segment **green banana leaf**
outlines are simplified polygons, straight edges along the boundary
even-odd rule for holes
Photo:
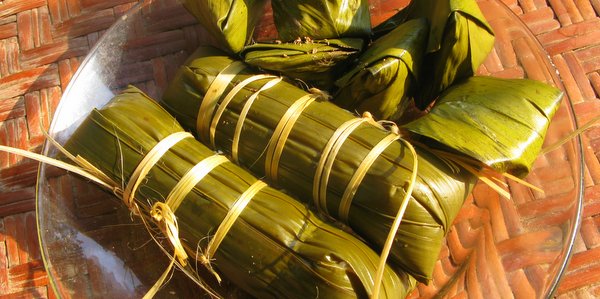
[[[475,76],[453,86],[441,95],[428,114],[402,127],[407,130],[432,139],[453,149],[482,162],[500,172],[507,172],[523,177],[529,172],[540,151],[549,123],[558,107],[563,95],[562,91],[544,83],[527,79],[503,79],[491,77]]]
[[[243,59],[246,63],[268,71],[279,73],[292,78],[301,80],[311,85],[325,89],[331,87],[335,79],[345,70],[348,63],[354,56],[362,50],[364,42],[362,39],[354,38],[341,38],[343,39],[312,40],[295,43],[256,43],[246,47],[240,54]]]
[[[411,94],[418,84],[419,74],[427,38],[428,26],[425,19],[415,19],[402,24],[392,31],[376,40],[369,47],[358,59],[357,66],[335,82],[339,88],[337,93],[332,101],[343,108],[361,113],[368,111],[377,119],[397,120],[405,111],[412,101]]]
[[[408,8],[408,18],[427,18],[430,23],[430,30],[427,48],[428,55],[425,59],[421,88],[415,99],[418,107],[425,109],[437,96],[441,92],[457,81],[473,75],[492,49],[494,44],[494,34],[492,29],[481,12],[475,0],[420,0],[412,1]]]
[[[304,205],[279,191],[267,186],[257,193],[243,210],[217,249],[212,263],[219,273],[256,298],[363,298],[371,294],[379,256],[355,237],[321,221]],[[127,182],[142,159],[156,144],[171,134],[184,131],[179,124],[161,107],[136,88],[130,87],[112,100],[102,109],[92,111],[64,146],[70,153],[81,156],[117,182]],[[208,241],[236,200],[258,179],[233,163],[225,162],[215,168],[194,187],[175,211],[179,227],[180,238],[191,258],[207,246]],[[186,172],[199,162],[216,154],[192,138],[186,138],[170,148],[144,179],[135,196],[142,211],[146,211],[157,201],[163,201]],[[407,273],[393,271],[386,266],[380,298],[403,298],[417,283]]]
[[[371,26],[369,4],[367,0],[272,0],[271,3],[275,25],[279,35],[279,39],[283,41],[293,41],[299,38],[308,37],[312,39],[324,39],[346,37],[358,37],[367,38],[371,32]]]
[[[244,0],[240,1],[234,0],[182,0],[184,6],[213,37],[223,49],[237,54],[251,39],[256,25],[261,18],[267,1],[265,0]]]
[[[430,279],[442,245],[444,237],[476,180],[474,176],[463,170],[452,171],[446,163],[424,148],[417,147],[419,165],[417,182],[392,248],[390,260],[423,282]],[[358,188],[350,207],[348,218],[348,225],[376,250],[381,250],[403,199],[412,173],[413,157],[403,142],[397,141],[386,148],[370,167]],[[280,158],[277,178],[269,180],[301,200],[311,203],[315,200],[313,190],[317,165],[327,144],[339,127],[357,116],[327,101],[317,100],[304,109],[291,129]],[[250,169],[257,177],[265,177],[266,159],[266,149],[275,130],[286,111],[299,99],[308,96],[306,92],[286,82],[281,82],[276,85],[260,92],[248,111],[241,127],[238,151],[239,164]],[[235,61],[225,56],[212,56],[213,50],[201,48],[180,68],[164,94],[162,103],[180,122],[187,129],[195,132],[199,108],[209,87],[219,72]],[[321,208],[334,218],[339,218],[338,210],[344,191],[360,164],[373,147],[391,133],[377,126],[366,123],[359,126],[344,142],[332,166],[325,203]],[[216,122],[214,138],[215,149],[231,154],[233,137],[241,113],[249,97],[262,87],[268,80],[258,80],[247,85],[236,94],[227,105],[215,104],[200,122],[212,123],[215,110],[222,109],[223,113]],[[257,73],[249,67],[233,78],[223,94],[228,94],[232,87]],[[211,136],[197,131],[198,137],[206,144],[211,144]]]

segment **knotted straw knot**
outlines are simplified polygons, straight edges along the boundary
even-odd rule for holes
[[[369,111],[365,111],[362,115],[362,118],[364,118],[368,119],[368,122],[378,127],[386,130],[392,133],[397,135],[401,135],[401,132],[399,128],[395,122],[388,120],[382,120],[376,121],[373,116]]]
[[[179,231],[177,222],[176,217],[169,206],[167,204],[160,202],[155,202],[150,210],[150,214],[155,221],[160,225],[162,231],[168,238],[172,245],[174,249],[174,256],[182,266],[186,266],[187,262],[188,256],[179,238]]]
[[[216,280],[220,283],[222,280],[220,276],[215,270],[212,265],[213,258],[206,253],[201,253],[196,256],[196,260],[197,260],[214,276]]]

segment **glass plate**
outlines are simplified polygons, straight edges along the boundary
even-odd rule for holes
[[[420,284],[410,297],[419,298],[463,296],[473,298],[546,298],[555,291],[570,257],[582,207],[582,151],[579,139],[572,139],[558,149],[539,157],[526,180],[546,191],[543,195],[518,184],[508,183],[512,199],[506,200],[484,185],[479,183],[464,205],[447,237],[434,272],[433,281],[428,285]],[[140,298],[163,272],[169,261],[151,240],[143,227],[115,197],[86,181],[49,166],[41,165],[37,185],[37,211],[39,234],[45,266],[56,294],[61,298]],[[125,85],[134,84],[155,98],[159,98],[176,69],[199,44],[211,43],[208,35],[177,1],[144,1],[122,16],[104,35],[88,55],[64,92],[50,127],[50,135],[60,143],[64,143],[84,117],[95,107],[100,107]],[[495,47],[478,74],[510,78],[530,78],[562,87],[555,70],[543,49],[524,24],[499,0],[479,0],[480,7],[497,34]],[[545,145],[553,144],[575,129],[576,124],[570,100],[566,96],[550,126]],[[159,297],[185,298],[198,296],[199,290],[183,275],[177,272],[159,294]],[[407,1],[371,1],[372,21],[376,23],[390,16]],[[57,150],[46,142],[43,154],[54,156]],[[263,22],[256,33],[268,32],[270,25]]]

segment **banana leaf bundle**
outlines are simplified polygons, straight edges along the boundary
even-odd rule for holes
[[[334,97],[333,102],[343,108],[361,113],[368,111],[377,119],[383,119],[394,120],[400,117],[411,103],[414,91],[418,86],[418,80],[428,34],[428,25],[425,19],[414,19],[404,23],[385,35],[373,42],[365,52],[361,54],[356,65],[352,70],[336,81],[336,86],[340,88]]]
[[[288,42],[299,38],[308,37],[312,39],[324,39],[346,37],[358,37],[367,38],[371,32],[371,26],[369,4],[367,0],[272,0],[271,5],[273,12],[273,16],[280,40]]]
[[[242,1],[230,0],[182,0],[184,6],[212,36],[222,48],[237,54],[251,39],[256,25],[261,18],[266,4],[266,0],[246,0]]]
[[[180,122],[185,128],[195,131],[203,142],[231,155],[233,161],[248,168],[259,177],[266,176],[269,181],[283,188],[300,199],[315,201],[315,206],[332,217],[345,222],[376,250],[381,250],[405,194],[408,182],[413,172],[414,159],[403,140],[396,140],[391,133],[368,120],[358,118],[353,114],[277,78],[257,74],[242,63],[226,56],[215,54],[215,50],[201,47],[180,69],[164,94],[162,103]],[[418,178],[395,240],[389,260],[422,281],[430,280],[444,237],[476,180],[469,172],[453,168],[425,148],[416,146],[418,157]],[[369,154],[372,164],[365,169],[363,162]],[[361,181],[355,174],[360,167],[364,173]]]
[[[558,89],[544,83],[527,79],[507,79],[479,76],[475,76],[454,85],[441,94],[429,113],[414,121],[403,126],[407,130],[428,138],[484,163],[501,173],[507,172],[523,178],[530,170],[541,149],[548,126],[561,101],[563,93]]]
[[[475,0],[415,0],[403,11],[398,14],[406,15],[406,19],[425,18],[430,22],[430,30],[427,48],[428,55],[424,58],[425,63],[423,67],[420,89],[415,98],[418,107],[424,109],[436,98],[439,93],[447,88],[455,82],[473,75],[492,49],[494,44],[494,34],[492,29],[481,12]]]
[[[333,85],[333,81],[345,70],[348,63],[358,53],[362,50],[364,42],[363,39],[355,38],[342,38],[340,39],[316,40],[305,40],[299,42],[287,43],[257,43],[247,46],[240,54],[243,59],[247,64],[255,66],[265,70],[278,73],[293,78],[301,80],[306,83],[323,89],[327,89]]]
[[[379,257],[358,239],[319,220],[306,206],[265,184],[224,157],[216,154],[192,138],[184,138],[162,149],[165,154],[154,164],[141,164],[156,153],[157,146],[175,135],[183,133],[183,129],[163,108],[136,88],[130,87],[112,100],[102,109],[93,111],[83,122],[65,145],[66,150],[76,156],[82,157],[116,182],[123,182],[128,186],[141,166],[149,172],[138,176],[139,188],[132,190],[141,211],[147,211],[164,202],[173,212],[178,222],[180,240],[191,258],[205,258],[230,280],[250,294],[259,298],[349,298],[370,296],[373,285],[373,278]],[[416,284],[415,280],[405,273],[392,271],[390,267],[386,267],[382,285],[381,298],[403,298]],[[226,221],[230,226],[210,256],[204,254],[219,234],[220,226]],[[187,187],[180,187],[181,182],[188,182]],[[198,177],[188,175],[195,172]],[[237,217],[230,214],[237,211]]]

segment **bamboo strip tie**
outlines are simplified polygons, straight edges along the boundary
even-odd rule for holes
[[[239,163],[239,143],[243,126],[248,113],[253,104],[258,97],[261,92],[272,87],[280,82],[281,82],[282,78],[276,78],[268,82],[262,87],[251,95],[246,102],[243,107],[240,113],[235,129],[232,142],[232,149],[231,151],[232,159],[235,163]]]
[[[210,131],[210,142],[213,149],[217,148],[216,147],[215,140],[216,128],[222,115],[230,102],[241,90],[249,84],[258,80],[278,78],[277,76],[269,75],[256,75],[248,78],[237,84],[223,99],[214,115],[209,129]],[[264,90],[271,87],[275,85],[272,81],[267,82],[260,90]],[[280,80],[275,82],[280,82],[281,78],[278,79]]]
[[[161,276],[144,296],[144,299],[153,297],[165,282],[176,261],[184,268],[187,264],[188,256],[179,238],[179,230],[177,221],[175,216],[167,204],[156,202],[152,207],[149,213],[158,224],[160,228],[170,241],[173,248],[173,257],[170,264]],[[136,191],[149,172],[162,157],[176,144],[180,141],[186,138],[193,137],[192,135],[186,132],[177,132],[168,136],[156,144],[142,159],[133,172],[127,184],[122,197],[123,201],[133,213],[139,214],[139,208],[134,201]]]
[[[196,122],[196,129],[199,136],[203,140],[206,145],[209,141],[209,135],[210,115],[214,110],[219,98],[220,98],[227,87],[237,74],[247,67],[242,61],[235,61],[223,69],[216,77],[209,87],[200,105]]]
[[[216,276],[220,282],[220,277],[215,273],[210,263],[219,246],[237,219],[238,219],[242,212],[254,196],[260,192],[267,184],[260,180],[258,180],[251,185],[234,203],[217,229],[213,237],[210,241],[204,253],[199,258],[202,263],[208,267]]]
[[[312,102],[318,98],[318,97],[312,94],[307,94],[294,102],[286,111],[278,123],[268,143],[265,164],[265,174],[273,183],[277,182],[279,163],[279,161],[287,140],[292,129],[298,119],[302,113]]]
[[[173,247],[174,255],[170,265],[153,287],[146,295],[152,297],[164,282],[167,274],[171,271],[176,259],[183,268],[187,265],[188,256],[180,240],[177,220],[174,213],[188,193],[210,172],[223,163],[229,161],[226,157],[216,154],[202,160],[189,170],[172,189],[165,202],[155,202],[150,211],[152,218],[159,224],[161,229],[168,239]],[[203,254],[197,258],[204,264],[220,283],[221,278],[212,267],[211,261],[219,246],[244,209],[254,196],[268,185],[260,180],[252,184],[234,203],[219,226]],[[168,136],[155,145],[143,158],[134,171],[124,193],[123,199],[132,209],[134,204],[133,199],[137,189],[149,172],[165,153],[181,140],[193,136],[186,132],[178,132]]]
[[[391,144],[400,138],[400,136],[392,133],[383,138],[367,155],[360,164],[353,175],[344,192],[340,202],[338,216],[341,221],[348,223],[349,213],[352,201],[364,177],[371,166],[384,150]]]
[[[173,188],[166,198],[165,202],[174,213],[176,211],[184,199],[191,190],[208,174],[215,168],[221,164],[229,161],[227,158],[221,155],[216,154],[206,158],[198,163],[185,174]]]
[[[323,151],[317,166],[313,182],[313,199],[317,208],[321,211],[329,215],[326,198],[329,178],[335,159],[342,145],[351,133],[362,124],[367,121],[367,117],[361,118],[354,118],[342,124],[334,133],[330,138]]]
[[[184,132],[177,132],[168,136],[156,144],[143,158],[133,172],[123,192],[122,198],[125,204],[132,210],[135,194],[139,186],[152,168],[170,148],[183,139],[193,137],[190,133]]]

